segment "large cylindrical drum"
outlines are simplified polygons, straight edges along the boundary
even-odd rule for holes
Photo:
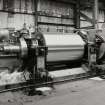
[[[47,62],[54,62],[67,61],[71,61],[78,60],[82,58],[84,54],[84,49],[85,43],[82,39],[78,34],[73,34],[73,33],[71,34],[44,34],[44,37],[46,45],[48,48]]]

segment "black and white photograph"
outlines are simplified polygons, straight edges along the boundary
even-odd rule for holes
[[[0,105],[105,105],[105,1],[103,0],[0,0]]]

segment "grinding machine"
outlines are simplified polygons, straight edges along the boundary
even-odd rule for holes
[[[5,54],[10,55],[22,60],[21,64],[21,68],[20,71],[24,71],[26,70],[30,73],[31,77],[31,79],[34,79],[34,81],[38,81],[36,80],[44,77],[45,78],[50,79],[49,71],[64,70],[68,68],[70,73],[70,69],[74,68],[79,67],[84,64],[88,70],[87,71],[83,70],[86,72],[90,71],[92,73],[91,71],[98,73],[97,72],[96,68],[100,67],[99,65],[103,64],[103,63],[105,56],[105,44],[104,35],[102,32],[98,34],[97,33],[95,30],[90,31],[86,34],[85,34],[81,32],[77,33],[59,34],[43,34],[40,32],[35,33],[31,33],[27,30],[26,29],[24,33],[23,31],[18,32],[19,37],[14,37],[16,38],[16,42],[12,43],[8,42],[5,44],[1,44],[0,50],[3,56],[3,54]],[[15,36],[18,34],[16,33],[15,32],[16,35]]]

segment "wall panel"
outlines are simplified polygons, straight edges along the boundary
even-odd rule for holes
[[[47,27],[49,27],[49,31],[50,30],[54,32],[57,31],[57,30],[58,27],[60,27],[60,29],[58,29],[59,30],[62,31],[62,30],[66,30],[67,29],[62,27],[66,27],[67,24],[67,26],[70,25],[74,25],[74,5],[72,5],[68,3],[69,4],[65,3],[57,2],[49,0],[39,0],[38,11],[40,11],[43,15],[44,16],[40,16],[38,21],[39,21],[41,25],[41,22],[44,23],[42,22],[47,23],[45,25],[48,23],[53,23]]]
[[[23,0],[13,0],[10,2],[15,1],[13,2],[14,4],[11,3],[13,6],[12,5],[11,8],[5,8],[7,9],[3,10],[3,0],[0,0],[0,9],[4,11],[6,10],[6,12],[0,12],[0,28],[10,28],[14,29],[12,28],[16,29],[20,29],[22,28],[24,23],[26,23],[27,27],[34,26],[35,18],[34,20],[34,15],[30,14],[23,14],[26,13],[31,13],[33,12],[33,8],[35,8],[31,6],[33,5],[31,1],[33,0],[25,0],[27,1]],[[12,11],[14,11],[14,13],[12,13],[11,14],[11,9],[13,7],[13,10]],[[27,5],[24,4],[28,3],[27,4]],[[10,3],[8,4],[10,5]],[[8,11],[10,12],[7,12]]]
[[[0,0],[0,10],[4,9],[3,8],[3,0]]]
[[[101,9],[99,11],[98,20],[99,24],[98,22],[98,26],[101,30],[101,27],[105,20],[105,11]],[[81,22],[80,26],[81,28],[84,27],[92,26],[92,24],[84,19],[85,18],[80,17],[81,21],[80,24]],[[93,18],[92,14],[93,16],[92,11],[91,9],[87,9],[80,11],[85,14],[87,16],[92,19]]]
[[[8,20],[7,22],[8,17],[8,13],[6,13],[0,12],[0,28],[7,28],[7,26]]]
[[[98,18],[98,22],[104,22],[105,20],[105,14],[104,10],[100,10],[99,13]]]
[[[75,6],[73,4],[67,3],[56,2],[53,0],[39,0],[38,5],[38,11],[40,14],[39,19],[38,17],[39,26],[40,28],[44,28],[44,29],[48,31],[49,30],[53,30],[55,32],[58,28],[58,30],[62,30],[62,29],[66,31],[67,30],[71,30],[69,29],[74,28],[75,23],[74,22],[74,18],[75,18],[74,14],[74,10]],[[3,10],[3,8],[6,12],[0,12],[0,28],[12,28],[21,29],[22,27],[25,22],[28,27],[30,26],[34,26],[35,19],[34,16],[34,0],[5,0],[0,0],[0,10]],[[100,10],[99,13],[99,18],[98,23],[99,21],[99,27],[101,27],[101,25],[104,21],[105,19],[105,15],[104,10]],[[87,27],[92,25],[92,24],[81,17],[81,27]],[[82,10],[80,11],[89,17],[92,18],[92,10],[87,8],[87,9]],[[6,11],[11,11],[12,8],[13,9],[12,12],[15,12],[13,13],[8,12]],[[9,2],[9,5],[7,4]],[[3,2],[4,1],[5,1],[5,3]],[[46,26],[46,29],[45,28]],[[7,3],[6,2],[7,1]]]
[[[19,29],[21,29],[22,28],[24,23],[26,23],[27,27],[34,26],[34,16],[30,15],[19,14],[15,14],[14,17],[14,28]]]
[[[59,15],[57,16],[62,15],[69,15],[72,19],[74,17],[73,14],[74,16],[73,11],[73,7],[74,9],[73,5],[65,3],[56,2],[49,0],[40,0],[39,5],[39,9],[38,7],[39,10],[37,11],[45,11],[47,13],[53,13],[51,14],[55,16]]]

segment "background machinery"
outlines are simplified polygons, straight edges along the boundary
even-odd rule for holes
[[[104,34],[103,31],[90,30],[85,33],[81,31],[80,30],[77,35],[77,33],[66,34],[60,35],[62,34],[53,35],[55,34],[43,34],[40,32],[34,33],[30,33],[29,30],[25,29],[27,30],[21,30],[17,32],[12,33],[15,34],[14,39],[12,42],[7,41],[6,42],[4,37],[4,42],[1,42],[0,49],[1,55],[5,55],[5,59],[8,54],[9,58],[11,58],[12,57],[18,59],[17,61],[14,62],[16,62],[18,61],[18,65],[17,66],[19,67],[18,72],[22,71],[20,72],[28,71],[30,76],[29,75],[30,78],[29,83],[35,83],[43,81],[49,81],[53,80],[49,72],[52,71],[61,70],[63,69],[64,70],[69,68],[69,73],[72,68],[82,67],[81,66],[81,65],[85,65],[85,68],[83,68],[83,72],[84,70],[86,74],[88,71],[90,74],[91,75],[95,74],[96,75],[104,74],[104,70],[105,46]],[[4,64],[3,67],[7,66],[7,64]],[[11,66],[13,66],[13,63],[11,63]],[[21,60],[21,62],[19,62],[18,60]],[[75,71],[74,69],[73,73]],[[77,69],[76,72],[78,72]]]

